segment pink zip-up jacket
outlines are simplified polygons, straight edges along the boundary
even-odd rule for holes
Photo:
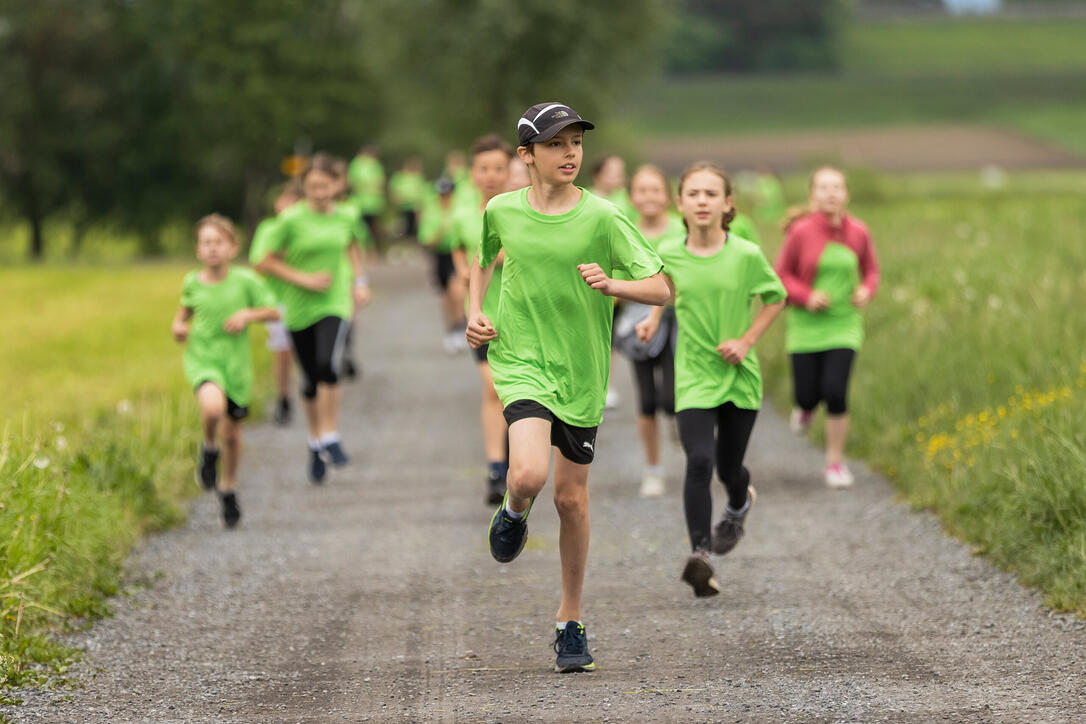
[[[833,226],[828,216],[819,212],[813,212],[799,219],[789,227],[786,238],[775,264],[775,270],[783,283],[788,294],[787,302],[795,306],[805,307],[817,274],[819,260],[827,244],[831,241],[845,245],[855,253],[859,261],[861,284],[867,287],[872,297],[876,294],[880,276],[878,263],[867,227],[860,221],[848,215],[844,215],[839,226]]]

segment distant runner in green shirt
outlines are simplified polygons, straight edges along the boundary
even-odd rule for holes
[[[417,158],[409,158],[404,163],[402,167],[392,175],[389,181],[389,193],[390,201],[401,214],[403,219],[403,236],[416,241],[418,233],[418,215],[424,201],[426,183],[423,174],[422,162]]]
[[[293,362],[293,354],[288,331],[282,321],[266,323],[267,346],[273,355],[273,370],[278,400],[274,416],[275,422],[280,425],[288,425],[292,416],[290,396]],[[274,204],[275,215],[264,220],[256,227],[250,246],[249,262],[255,267],[270,251],[269,245],[280,214],[303,198],[299,182],[291,181],[283,187]],[[274,277],[267,277],[264,282],[274,296],[281,315],[286,312],[282,300],[284,282]]]
[[[529,108],[518,122],[518,155],[529,167],[533,184],[529,188],[496,196],[487,205],[483,221],[482,244],[471,271],[467,338],[473,349],[489,343],[488,360],[509,427],[510,466],[506,497],[492,518],[489,533],[491,553],[499,562],[511,562],[523,549],[530,506],[550,474],[551,446],[556,447],[554,500],[561,522],[559,546],[562,566],[562,598],[557,614],[555,649],[558,672],[594,669],[580,613],[589,535],[587,478],[603,410],[609,369],[613,296],[649,304],[664,304],[672,295],[660,272],[660,259],[627,217],[612,204],[574,185],[583,158],[582,136],[595,126],[561,103],[543,103]],[[496,320],[482,312],[494,263],[501,251],[506,253]],[[632,281],[614,280],[614,271],[623,270]]]
[[[796,434],[806,434],[818,405],[826,403],[826,465],[823,482],[830,488],[847,488],[853,484],[853,476],[845,464],[844,451],[849,425],[847,394],[852,365],[863,340],[863,310],[874,296],[879,283],[879,266],[867,226],[845,212],[849,197],[844,174],[834,167],[822,167],[810,177],[809,212],[790,222],[775,267],[788,292],[786,347],[791,356],[795,402],[790,424]]]
[[[455,220],[460,209],[456,206],[455,195],[456,186],[450,178],[442,177],[434,184],[438,199],[426,207],[421,215],[419,237],[420,243],[429,249],[433,262],[434,282],[441,296],[441,311],[444,329],[443,346],[446,353],[455,354],[466,349],[464,334],[465,321],[464,306],[466,287],[457,277],[452,255],[452,249],[455,242]],[[466,179],[463,184],[471,184]]]
[[[236,482],[240,448],[241,422],[248,413],[252,384],[252,371],[247,330],[250,323],[279,320],[272,293],[251,270],[232,267],[231,261],[240,251],[233,223],[216,213],[202,218],[196,225],[196,255],[204,265],[201,270],[190,272],[184,280],[180,305],[171,326],[175,341],[185,344],[184,367],[186,379],[195,392],[199,406],[203,431],[197,480],[206,490],[217,489],[220,496],[224,523],[229,529],[237,525],[241,515],[236,493]],[[219,476],[220,436],[222,440],[222,472]]]
[[[678,333],[675,380],[676,407],[681,443],[688,459],[684,485],[684,507],[692,551],[681,575],[699,597],[715,595],[720,591],[708,553],[725,554],[742,538],[744,521],[756,497],[743,459],[762,399],[762,376],[753,346],[784,308],[785,289],[758,246],[730,234],[729,225],[735,215],[731,181],[721,168],[701,161],[690,166],[681,177],[677,202],[689,232],[685,239],[669,239],[660,248],[664,269],[674,288]],[[711,529],[712,498],[710,490],[714,466],[729,494],[722,519]],[[645,339],[656,331],[659,309],[638,330]],[[752,321],[751,302],[757,296],[764,305]]]
[[[456,210],[453,222],[452,241],[452,258],[456,269],[455,282],[467,281],[482,237],[483,215],[487,204],[494,196],[507,190],[510,161],[512,150],[508,144],[494,133],[477,139],[471,147],[470,182],[480,202],[473,207],[461,207]],[[505,494],[508,465],[507,438],[507,424],[503,415],[503,407],[495,389],[487,358],[488,345],[484,344],[474,350],[481,381],[482,395],[480,413],[483,441],[487,464],[486,493],[484,498],[488,505],[495,505],[501,502]],[[504,255],[500,253],[493,266],[494,271],[482,310],[488,318],[496,319]]]
[[[283,280],[286,325],[291,334],[295,354],[304,374],[303,401],[309,432],[308,472],[312,483],[322,483],[326,477],[328,460],[338,467],[349,463],[338,432],[339,394],[338,382],[348,325],[356,306],[363,306],[369,299],[369,290],[362,263],[362,249],[367,232],[353,213],[336,205],[335,198],[340,189],[335,160],[325,154],[316,154],[302,176],[305,200],[289,208],[280,216],[269,243],[270,251],[258,265],[258,270]]]
[[[615,322],[615,348],[631,359],[639,401],[638,430],[645,458],[645,468],[642,475],[640,490],[641,497],[651,498],[663,495],[665,488],[664,469],[661,462],[657,412],[674,416],[674,342],[675,328],[673,307],[667,306],[655,335],[645,342],[639,341],[634,326],[649,316],[654,307],[626,303]],[[637,226],[647,240],[658,250],[661,243],[671,239],[685,237],[686,231],[681,219],[671,208],[672,196],[668,179],[661,169],[652,165],[643,165],[631,177],[630,198],[636,212]]]
[[[353,197],[378,251],[382,251],[383,236],[380,229],[379,220],[386,207],[385,188],[386,179],[385,171],[378,158],[378,148],[374,145],[364,145],[348,166],[348,179]]]

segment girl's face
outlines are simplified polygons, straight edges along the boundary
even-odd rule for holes
[[[485,200],[505,191],[509,180],[509,158],[505,151],[498,149],[477,153],[473,158],[470,172],[472,182],[482,194]]]
[[[582,142],[583,138],[583,128],[579,125],[571,125],[563,129],[550,140],[533,144],[532,152],[523,146],[518,148],[518,154],[525,164],[534,167],[542,182],[551,185],[572,184],[575,180],[580,168],[583,156]]]
[[[337,183],[335,178],[326,172],[314,169],[308,172],[303,181],[303,186],[306,199],[315,210],[324,211],[330,207],[337,192]]]
[[[812,179],[809,200],[814,209],[828,215],[834,216],[843,212],[849,202],[849,197],[844,175],[835,169],[822,169],[817,172]]]
[[[660,175],[652,171],[642,171],[635,174],[631,182],[630,195],[630,201],[638,212],[643,218],[657,218],[666,212],[669,198],[669,191]]]
[[[690,229],[698,228],[703,229],[721,228],[723,215],[732,209],[732,196],[726,196],[724,179],[710,170],[699,170],[688,175],[682,183],[680,193],[677,199],[677,205]]]
[[[615,191],[625,186],[626,180],[625,164],[623,160],[617,157],[609,157],[594,179],[594,184],[598,191],[605,195],[609,195]]]
[[[526,165],[518,156],[509,161],[509,177],[505,191],[514,191],[531,185],[531,178]]]
[[[238,247],[231,237],[212,224],[206,223],[197,230],[197,240],[196,257],[208,267],[219,267],[233,259],[238,253]]]

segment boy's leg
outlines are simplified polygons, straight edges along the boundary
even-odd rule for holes
[[[274,366],[276,387],[279,400],[288,400],[290,397],[290,390],[292,366],[292,353],[289,347],[275,352]]]
[[[197,400],[200,407],[201,423],[204,436],[204,446],[211,449],[217,449],[218,445],[217,439],[219,426],[225,416],[227,404],[225,392],[216,384],[209,382],[204,382],[196,391]]]
[[[238,465],[240,456],[241,438],[241,421],[227,416],[224,421],[223,434],[222,475],[218,486],[220,491],[224,493],[233,492],[235,488]]]
[[[589,464],[575,463],[558,454],[555,459],[555,478],[554,501],[560,520],[559,546],[562,572],[562,597],[555,619],[559,622],[580,621],[582,612],[582,597],[590,534],[588,480]]]
[[[487,490],[485,500],[492,505],[501,502],[505,494],[508,469],[508,426],[503,415],[503,407],[494,387],[488,363],[484,360],[477,364],[482,383],[480,412],[481,428],[483,433],[484,449],[488,466],[486,485]]]
[[[551,421],[536,417],[527,417],[513,422],[509,427],[509,470],[507,478],[507,491],[506,506],[510,512],[521,513],[528,509],[532,499],[540,492],[545,485],[549,474],[551,450]]]

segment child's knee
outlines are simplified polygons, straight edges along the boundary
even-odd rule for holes
[[[510,466],[507,476],[507,484],[512,493],[520,497],[535,497],[544,486],[547,480],[549,470],[547,466],[529,465],[513,462]]]
[[[586,515],[588,511],[588,493],[587,486],[566,486],[560,489],[556,487],[554,498],[555,508],[561,518],[574,517]]]

